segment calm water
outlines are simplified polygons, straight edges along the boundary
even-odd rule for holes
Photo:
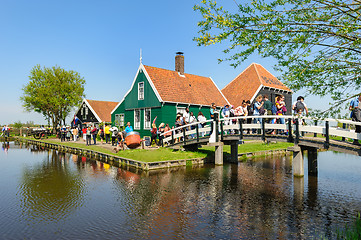
[[[10,143],[9,149],[0,151],[0,184],[1,188],[0,203],[0,239],[201,239],[318,239],[321,235],[334,240],[336,229],[350,223],[357,212],[361,212],[361,157],[331,152],[319,152],[319,173],[317,178],[305,176],[302,180],[293,178],[290,159],[286,157],[277,157],[218,167],[212,166],[174,170],[166,170],[149,174],[121,169],[76,155],[59,153],[53,150],[41,151],[32,146],[27,147]]]

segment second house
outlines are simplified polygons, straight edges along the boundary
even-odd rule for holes
[[[124,97],[114,109],[111,113],[112,121],[116,126],[123,126],[130,122],[135,131],[139,132],[141,136],[149,136],[152,123],[155,118],[157,127],[162,123],[169,124],[171,128],[174,125],[177,113],[184,113],[187,106],[196,117],[200,110],[208,120],[211,103],[215,103],[219,108],[229,103],[210,77],[206,77],[190,74],[184,72],[184,58],[183,54],[179,52],[175,58],[175,71],[140,64],[131,87]]]

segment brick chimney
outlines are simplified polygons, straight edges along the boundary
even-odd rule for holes
[[[179,74],[184,75],[184,59],[183,52],[177,52],[175,58],[175,71],[179,72]]]

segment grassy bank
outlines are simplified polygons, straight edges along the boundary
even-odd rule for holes
[[[337,239],[349,239],[356,240],[361,239],[361,222],[360,213],[358,213],[358,215],[355,220],[353,224],[350,226],[346,226],[344,230],[341,230],[337,232]]]
[[[136,160],[144,162],[152,162],[174,160],[188,159],[201,158],[212,158],[214,155],[214,147],[204,147],[198,150],[193,152],[189,151],[173,150],[169,148],[149,149],[151,150],[141,149],[137,149],[122,151],[115,153],[113,149],[104,145],[93,145],[87,146],[81,142],[59,142],[59,140],[54,138],[47,139],[43,139],[40,141],[51,143],[58,144],[71,147],[91,150],[120,157],[125,158]],[[291,143],[285,143],[283,142],[266,144],[261,142],[257,142],[253,143],[248,143],[240,145],[238,149],[239,153],[259,152],[264,151],[281,149],[285,149],[288,147],[294,145]],[[231,149],[230,151],[230,146],[226,145],[224,147],[224,154],[229,156]],[[33,138],[27,138],[33,140]]]

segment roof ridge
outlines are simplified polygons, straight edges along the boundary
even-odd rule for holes
[[[85,100],[90,101],[103,102],[112,102],[119,103],[116,101],[112,101],[98,100],[87,99]],[[84,97],[84,99],[85,99],[85,98]]]
[[[258,77],[258,79],[260,83],[261,86],[263,86],[262,82],[260,78],[261,78],[259,72],[257,68],[256,63],[252,63],[253,67],[254,66],[256,73]],[[259,65],[263,67],[262,65],[258,64]],[[271,75],[273,76],[272,73]]]
[[[223,90],[234,81],[241,75],[250,67],[255,63],[253,63],[251,64],[240,73],[231,81],[221,90]]]
[[[150,67],[160,69],[167,71],[172,71],[170,72],[178,73],[178,72],[174,70],[164,69],[166,68],[155,67],[147,65],[142,65],[145,67]],[[201,77],[207,78],[211,78],[212,77],[208,77],[194,74],[190,73],[185,73],[182,75],[189,75]]]

